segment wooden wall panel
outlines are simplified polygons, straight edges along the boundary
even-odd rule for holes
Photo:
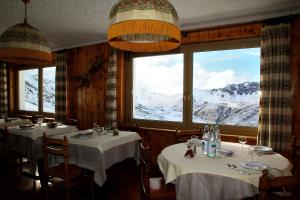
[[[91,128],[94,122],[104,126],[105,122],[105,99],[106,95],[105,91],[106,85],[107,72],[109,53],[108,44],[103,43],[100,44],[77,48],[72,49],[69,51],[68,68],[68,95],[68,104],[67,113],[71,118],[75,118],[79,120],[80,124],[80,129],[84,129]],[[90,85],[81,87],[79,85],[79,81],[74,80],[74,77],[78,77],[88,72],[88,70],[92,63],[96,61],[98,58],[102,58],[105,62],[102,67],[92,74],[90,81]]]
[[[183,34],[182,40],[182,44],[191,44],[201,42],[217,41],[221,40],[238,39],[245,38],[256,37],[260,36],[261,32],[261,23],[251,23],[249,24],[235,25],[205,29],[193,31],[184,31]]]

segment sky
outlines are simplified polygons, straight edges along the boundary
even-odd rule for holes
[[[248,81],[252,81],[259,82],[260,66],[260,48],[250,48],[246,49],[224,50],[221,51],[195,52],[193,56],[193,76],[194,74],[193,88],[208,89],[221,88],[233,83],[240,83]],[[134,58],[134,72],[135,90],[144,89],[163,94],[169,95],[178,94],[182,94],[183,88],[183,54],[173,54],[169,55],[165,55],[144,57]]]

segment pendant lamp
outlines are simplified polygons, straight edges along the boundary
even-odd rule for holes
[[[46,38],[36,29],[27,23],[27,5],[31,0],[22,0],[25,5],[25,15],[24,22],[11,27],[4,31],[0,37],[0,60],[3,61],[14,64],[33,65],[39,65],[48,64],[52,62],[52,56],[50,48]]]
[[[178,27],[179,22],[178,15],[173,5],[166,0],[122,0],[115,4],[112,8],[109,15],[110,25],[108,29],[108,41],[111,46],[118,49],[135,52],[156,52],[167,51],[176,48],[180,45],[181,37],[179,26]]]

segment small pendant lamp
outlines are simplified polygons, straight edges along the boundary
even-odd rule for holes
[[[108,41],[111,46],[122,50],[136,52],[157,52],[166,51],[179,47],[181,40],[181,36],[179,26],[178,27],[179,22],[178,15],[173,5],[166,0],[122,0],[115,4],[112,8],[109,15],[110,25],[108,29]]]
[[[31,0],[22,0],[25,5],[25,15],[24,22],[11,27],[4,31],[0,37],[0,60],[3,61],[14,64],[35,65],[39,65],[48,64],[52,62],[52,56],[50,48],[46,38],[36,29],[27,23],[27,5]]]

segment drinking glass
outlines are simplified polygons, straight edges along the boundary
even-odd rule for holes
[[[249,146],[248,149],[248,153],[251,157],[251,160],[249,161],[254,162],[255,160],[254,159],[255,153],[256,155],[256,150],[254,146]]]
[[[43,118],[38,118],[37,121],[38,126],[40,129],[43,122]]]
[[[239,138],[239,142],[241,145],[241,154],[243,150],[244,149],[244,145],[245,145],[247,140],[246,136],[240,136]]]

